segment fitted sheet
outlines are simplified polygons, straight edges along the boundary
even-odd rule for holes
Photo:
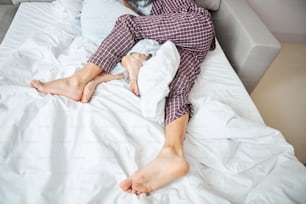
[[[99,85],[90,103],[84,104],[59,96],[39,93],[28,85],[33,78],[45,81],[68,76],[84,65],[91,54],[97,48],[95,44],[81,37],[79,18],[71,17],[56,2],[50,3],[31,2],[21,4],[14,20],[0,47],[0,192],[0,202],[5,203],[69,203],[189,203],[301,203],[306,200],[304,193],[306,189],[306,169],[295,157],[293,147],[287,143],[279,131],[266,126],[250,97],[228,62],[218,42],[216,50],[210,52],[202,64],[202,70],[190,95],[195,111],[189,123],[185,141],[186,158],[190,164],[190,171],[187,175],[148,195],[136,196],[122,192],[119,187],[119,182],[154,158],[163,143],[163,128],[158,123],[143,118],[140,109],[140,99],[131,93],[125,80],[112,81]]]

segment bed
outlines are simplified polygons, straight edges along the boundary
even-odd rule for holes
[[[92,204],[96,203],[115,204],[154,204],[253,203],[306,203],[306,169],[294,155],[294,150],[279,131],[266,126],[249,94],[279,51],[279,45],[245,1],[239,0],[225,1],[212,1],[213,14],[217,35],[217,46],[214,51],[210,51],[202,64],[202,70],[190,95],[190,99],[194,105],[194,114],[189,123],[184,144],[186,157],[191,167],[187,175],[148,195],[142,194],[138,196],[120,191],[119,182],[154,158],[163,143],[163,129],[160,121],[153,117],[146,117],[143,110],[145,106],[144,97],[136,97],[129,90],[127,80],[112,81],[99,85],[90,103],[86,104],[74,101],[65,97],[39,93],[28,85],[33,78],[45,81],[70,75],[82,66],[97,47],[97,43],[84,36],[81,1],[56,0],[52,2],[46,1],[13,1],[20,4],[12,23],[0,47],[0,204]],[[197,1],[203,6],[209,1]],[[254,34],[254,28],[263,32]],[[253,28],[247,22],[253,22]]]

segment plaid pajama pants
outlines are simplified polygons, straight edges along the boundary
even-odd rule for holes
[[[200,72],[200,65],[204,59],[208,51],[214,47],[214,29],[209,12],[202,8],[197,7],[192,0],[171,0],[167,1],[157,0],[153,4],[152,15],[148,16],[141,16],[123,15],[117,20],[114,28],[108,37],[102,42],[97,50],[91,57],[89,61],[102,68],[105,72],[109,73],[113,68],[128,52],[133,46],[137,42],[142,39],[152,39],[157,41],[161,44],[168,40],[174,42],[177,47],[181,57],[180,65],[176,74],[169,86],[170,92],[166,99],[165,116],[165,125],[187,113],[192,117],[193,108],[188,98],[189,93],[195,82],[196,77]],[[183,2],[188,2],[187,6]]]

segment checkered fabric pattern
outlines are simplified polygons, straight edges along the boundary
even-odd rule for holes
[[[187,113],[191,116],[193,111],[192,105],[188,99],[188,95],[195,82],[196,77],[200,72],[200,65],[204,59],[208,51],[215,47],[214,38],[215,37],[214,28],[210,14],[206,9],[198,7],[193,0],[155,0],[152,7],[151,15],[147,16],[141,16],[123,15],[117,20],[114,28],[108,37],[104,40],[96,51],[88,61],[91,62],[102,68],[104,71],[109,73],[113,68],[127,53],[133,46],[137,42],[142,39],[153,39],[157,41],[161,44],[168,40],[174,42],[178,49],[181,57],[180,65],[176,74],[170,85],[170,92],[167,98],[166,103],[165,125]]]

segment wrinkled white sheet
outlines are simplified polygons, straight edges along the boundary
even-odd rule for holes
[[[33,78],[45,81],[69,75],[84,64],[87,58],[97,48],[90,42],[81,38],[74,29],[53,24],[43,30],[37,29],[36,33],[23,40],[19,47],[7,40],[5,46],[0,49],[0,204],[85,204],[89,203],[122,204],[156,204],[249,203],[306,203],[306,171],[304,166],[295,159],[292,147],[284,139],[280,132],[264,125],[241,83],[230,69],[225,69],[227,62],[220,47],[209,55],[203,64],[204,68],[191,95],[195,108],[195,113],[189,124],[185,141],[186,158],[190,163],[190,172],[184,177],[149,195],[138,196],[123,193],[118,186],[119,182],[154,158],[163,143],[163,128],[156,123],[144,119],[139,108],[140,100],[129,91],[127,81],[121,80],[100,84],[90,104],[83,104],[64,97],[41,94],[27,85]],[[41,4],[24,3],[21,8],[28,9]]]

